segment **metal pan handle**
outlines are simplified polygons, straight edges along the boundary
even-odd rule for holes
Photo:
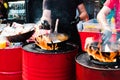
[[[56,21],[54,33],[57,33],[58,26],[59,20],[58,18]]]

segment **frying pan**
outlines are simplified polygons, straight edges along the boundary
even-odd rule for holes
[[[67,34],[61,33],[52,33],[48,34],[44,34],[40,35],[39,36],[35,38],[35,41],[36,45],[40,47],[40,48],[44,46],[41,46],[44,44],[38,42],[41,41],[42,43],[43,40],[42,39],[43,37],[47,39],[48,40],[44,40],[46,41],[45,44],[46,42],[48,46],[53,46],[53,50],[55,50],[55,46],[57,45],[57,47],[62,48],[62,46],[65,46],[67,41],[69,37]],[[40,41],[39,39],[40,37]],[[38,39],[38,37],[39,37],[39,38]]]
[[[63,33],[58,33],[57,31],[59,19],[56,20],[55,28],[54,32],[49,34],[50,40],[51,38],[51,43],[47,43],[50,44],[55,44],[67,41],[69,37],[67,34]]]
[[[69,37],[67,34],[63,33],[58,33],[57,30],[58,22],[59,20],[57,18],[56,22],[55,29],[53,33],[45,34],[40,35],[37,37],[46,36],[48,38],[49,38],[50,41],[46,43],[50,46],[53,46],[57,44],[57,46],[61,47],[61,46],[65,45],[66,41],[70,38]],[[35,43],[38,45],[37,43],[39,42],[39,40],[38,42],[36,38],[35,40]],[[41,45],[40,43],[39,45]]]
[[[6,36],[6,39],[10,42],[24,42],[28,39],[33,35],[35,31],[34,28],[31,28],[30,30],[24,33],[16,35],[10,36]]]
[[[49,33],[51,34],[47,34],[51,40],[52,41],[47,43],[49,44],[55,44],[67,41],[69,37],[67,34],[63,33]]]

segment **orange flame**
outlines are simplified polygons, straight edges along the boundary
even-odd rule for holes
[[[57,50],[58,49],[58,45],[57,44],[53,44],[52,41],[49,37],[48,35],[47,37],[48,32],[45,30],[44,29],[44,33],[40,34],[41,30],[40,31],[40,26],[36,25],[35,28],[36,26],[35,31],[35,36],[34,34],[35,38],[35,42],[37,46],[38,45],[41,49],[48,50]],[[48,44],[49,42],[50,44],[51,45]]]
[[[89,42],[91,43],[87,42],[85,43],[87,43],[85,49],[88,54],[89,55],[93,57],[95,59],[101,62],[116,62],[116,57],[120,55],[120,53],[118,52],[102,52],[101,49],[101,44],[99,41],[98,43],[97,47],[96,45],[97,49],[95,48],[93,48],[95,47],[90,44],[94,41]]]
[[[35,40],[36,44],[41,48],[47,50],[57,50],[58,48],[57,44],[52,44],[52,43],[49,37],[45,35],[41,35],[35,38]],[[50,43],[50,45],[47,44]]]

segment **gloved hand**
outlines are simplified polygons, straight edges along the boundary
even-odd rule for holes
[[[50,30],[50,25],[47,20],[40,20],[37,24],[41,30],[42,29]]]
[[[116,34],[117,40],[120,40],[120,32],[116,32],[118,33]]]
[[[43,9],[43,13],[41,18],[39,22],[38,23],[39,28],[48,30],[52,28],[50,28],[51,26],[52,21],[51,18],[51,10],[49,10],[45,9],[44,11]]]
[[[109,30],[105,30],[102,35],[102,45],[108,44],[107,43],[110,39],[112,35],[112,32]]]
[[[76,17],[71,23],[72,25],[75,24],[76,24],[80,21],[80,17]]]
[[[50,25],[47,20],[43,20],[41,21],[42,27],[40,28],[47,29],[49,30],[50,29]]]

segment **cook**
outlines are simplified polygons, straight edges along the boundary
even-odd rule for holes
[[[104,28],[103,37],[102,36],[104,43],[108,42],[111,37],[112,33],[112,30],[110,26],[107,22],[107,18],[106,20],[107,15],[111,12],[111,10],[115,9],[116,13],[115,11],[115,27],[117,31],[117,41],[120,37],[120,0],[106,0],[104,4],[104,5],[100,11],[97,16],[97,18],[99,22],[103,27]]]
[[[82,50],[81,47],[80,40],[78,32],[76,25],[77,23],[76,21],[80,19],[81,20],[87,21],[89,18],[89,17],[86,11],[85,7],[83,3],[83,0],[43,0],[43,13],[41,18],[39,22],[38,23],[39,26],[41,26],[41,22],[47,21],[50,26],[51,32],[53,32],[54,31],[56,19],[59,19],[58,28],[58,33],[65,33],[69,35],[70,37],[69,42],[73,43],[79,46],[80,48],[80,50]],[[76,11],[77,7],[78,9],[80,13],[80,15],[76,18],[78,19],[75,19],[76,13]]]

